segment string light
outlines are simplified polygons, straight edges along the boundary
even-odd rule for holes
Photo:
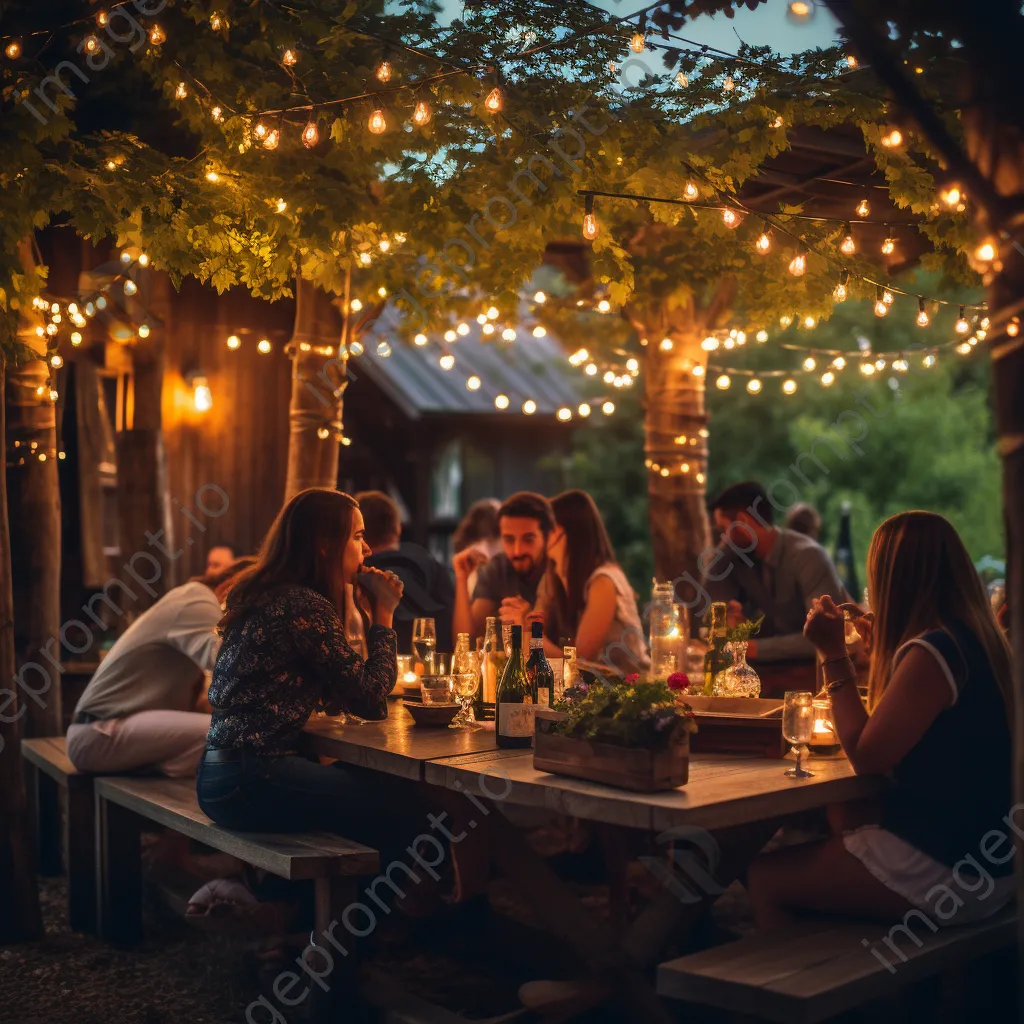
[[[867,197],[861,199],[856,208],[856,214],[861,217],[866,219],[870,214],[870,207]]]
[[[159,46],[165,42],[167,37],[166,34],[160,25],[156,24],[151,29],[149,33],[149,40],[152,45]]]
[[[538,304],[542,304],[546,302],[547,296],[545,292],[539,289],[534,295],[534,301],[538,303]]]
[[[480,377],[476,375],[471,375],[466,382],[466,389],[473,391],[480,389],[482,383]]]
[[[287,202],[283,198],[279,198],[273,202],[277,213],[284,213],[287,209]]]
[[[612,415],[615,411],[615,405],[612,401],[608,400],[602,404],[602,413],[607,416]]]
[[[517,335],[516,330],[510,327],[503,330],[501,336],[502,340],[506,342],[511,342],[516,340]]]
[[[881,144],[887,148],[897,148],[901,146],[903,142],[903,137],[902,133],[899,129],[894,127],[889,130],[881,139]]]
[[[927,327],[930,322],[930,318],[925,307],[925,303],[923,297],[919,297],[919,308],[916,319],[916,322],[919,327]]]
[[[659,345],[660,350],[666,352],[671,351],[674,346],[673,340],[667,337],[662,339]]]
[[[783,329],[788,328],[792,324],[793,320],[792,316],[786,315],[782,315],[779,319],[780,325]]]
[[[635,374],[639,373],[639,363],[637,359],[632,357],[627,360],[626,367],[631,374]]]
[[[722,218],[725,225],[730,228],[735,228],[740,222],[740,216],[732,208],[727,208],[722,211]]]
[[[700,378],[705,375],[705,367],[701,364],[698,363],[693,366],[692,372],[693,376]]]
[[[958,185],[952,185],[940,192],[940,198],[949,208],[957,208],[961,202],[963,195]]]
[[[378,80],[383,83],[390,81],[392,74],[392,64],[386,59],[382,59],[376,68],[375,75]]]
[[[724,78],[722,88],[724,92],[729,92],[735,90],[735,82],[731,74],[727,74]]]
[[[583,220],[582,232],[584,237],[589,240],[593,240],[598,234],[598,225],[594,211],[594,197],[591,195],[587,195],[585,201],[585,214]]]
[[[782,385],[782,390],[784,394],[791,395],[795,393],[797,389],[797,383],[794,379],[790,378],[784,381]]]
[[[591,413],[591,406],[586,402],[580,404],[578,408],[578,415],[584,418],[588,417]]]
[[[362,355],[364,351],[364,346],[357,340],[351,341],[348,346],[348,351],[351,356],[356,357]]]
[[[257,347],[258,352],[262,354],[269,354],[272,350],[272,345],[268,338],[263,338],[258,342]]]
[[[927,354],[922,361],[923,367],[930,368],[935,365],[936,361],[936,356],[931,353]]]
[[[230,335],[226,340],[226,344],[229,350],[237,350],[241,344],[240,338],[236,335]]]
[[[563,422],[568,422],[572,417],[572,411],[567,407],[561,407],[557,413],[557,419]]]
[[[22,46],[19,40],[12,40],[5,48],[5,55],[11,60],[16,60],[22,55]]]
[[[456,341],[458,336],[454,330],[449,329],[445,332],[443,337],[445,341],[450,343]]]
[[[993,240],[987,239],[980,244],[976,249],[974,253],[975,259],[981,263],[992,263],[996,258],[998,250],[997,245]]]
[[[885,317],[889,311],[889,305],[885,302],[879,293],[874,304],[874,313],[876,317],[881,318]]]
[[[536,325],[533,329],[532,333],[534,337],[539,338],[545,337],[547,333],[546,328],[541,325]]]
[[[888,236],[884,240],[881,247],[881,253],[884,255],[892,255],[895,249],[895,238]]]
[[[383,109],[377,106],[373,111],[368,121],[368,129],[374,134],[381,134],[387,129],[387,121]]]
[[[696,200],[700,194],[698,189],[692,181],[687,181],[684,186],[683,191],[683,198],[689,201]]]
[[[807,258],[805,253],[799,253],[794,256],[789,265],[789,273],[794,276],[798,277],[803,275],[806,271]]]
[[[758,394],[762,389],[762,382],[757,378],[751,378],[748,382],[746,386],[747,391],[751,394]]]
[[[758,253],[762,255],[768,254],[771,249],[771,239],[767,225],[765,225],[760,235],[755,243],[755,248]]]
[[[428,102],[421,98],[416,103],[412,119],[415,124],[419,126],[424,126],[431,120],[432,114],[431,108]]]
[[[384,341],[379,342],[376,350],[379,357],[386,358],[392,354],[392,347],[385,339]],[[444,369],[450,369],[450,366],[445,366]],[[454,359],[452,357],[452,364],[454,363]]]
[[[835,380],[835,374],[831,371],[826,371],[821,378],[821,384],[826,387],[831,386]]]
[[[499,87],[495,86],[488,94],[484,102],[485,108],[492,113],[496,113],[501,111],[503,104],[503,100],[501,91]]]
[[[813,371],[816,367],[816,361],[813,356],[809,356],[805,358],[803,363],[803,367],[805,371],[809,372]]]
[[[848,297],[848,271],[843,270],[840,279],[835,288],[833,294],[835,301],[840,302],[844,302]]]
[[[284,50],[282,57],[282,64],[287,67],[291,67],[295,66],[298,60],[297,52],[292,49],[288,48]]]
[[[955,350],[958,354],[963,355],[968,355],[972,350],[972,345],[968,342],[964,342],[956,346]]]
[[[632,37],[629,44],[630,48],[633,52],[638,54],[644,52],[646,45],[646,39],[645,34],[641,31],[637,31]]]
[[[803,326],[807,329],[812,329],[816,327],[817,323],[816,318],[811,315],[808,315],[803,318]]]
[[[716,387],[720,390],[728,390],[731,384],[731,378],[726,374],[721,374],[716,381]]]
[[[510,401],[509,397],[502,393],[495,396],[494,403],[496,408],[503,411],[509,407]]]
[[[680,88],[686,88],[689,84],[689,79],[686,73],[682,71],[677,73],[675,81]]]
[[[908,370],[909,366],[908,362],[903,358],[899,358],[893,361],[892,366],[893,370],[899,372],[905,372]]]
[[[209,22],[211,30],[217,32],[222,28],[223,24],[222,16],[219,12],[215,11],[211,13]]]
[[[273,128],[268,132],[263,144],[264,148],[268,150],[276,150],[280,141],[280,128]]]
[[[302,142],[305,148],[310,149],[314,148],[319,143],[320,135],[318,126],[315,120],[310,120],[304,128],[301,137]]]
[[[1017,337],[1020,331],[1020,317],[1014,316],[1007,325],[1006,334],[1010,337]]]
[[[140,253],[137,261],[140,267],[146,268],[149,264],[149,256],[145,253]]]
[[[814,8],[812,0],[791,0],[787,7],[787,20],[796,23],[803,23],[812,19],[814,14]]]
[[[461,336],[465,336],[469,334],[470,330],[468,323],[462,322],[457,325],[456,330],[457,335]]]
[[[83,336],[77,331],[72,333],[70,337],[71,344],[76,347],[82,344]]]
[[[537,409],[537,405],[535,401],[531,399],[526,399],[522,405],[522,412],[526,415],[533,415]]]
[[[106,10],[101,10],[97,12],[96,18],[97,24],[101,27],[106,27],[109,22],[109,16]]]
[[[86,53],[91,54],[97,53],[100,49],[100,41],[96,36],[91,34],[83,40],[83,47]],[[182,82],[176,91],[176,97],[180,99],[186,98],[182,95],[178,95],[182,88]]]
[[[214,106],[211,110],[211,116],[214,121],[218,123],[223,121],[223,114],[221,106]]]
[[[127,280],[124,284],[124,292],[126,296],[134,296],[137,292],[137,285],[131,280]]]
[[[832,362],[832,366],[834,369],[841,370],[846,367],[846,362],[845,358],[841,356],[837,356]]]
[[[859,62],[855,55],[851,54],[847,54],[846,59],[847,65],[852,69],[858,67]]]
[[[857,250],[856,242],[853,236],[849,222],[845,226],[845,236],[840,245],[840,251],[847,255],[853,255]]]
[[[494,325],[489,322],[482,325],[482,334],[490,336],[494,333],[495,329]]]
[[[769,337],[767,330],[761,329],[756,333],[755,337],[757,342],[762,344],[768,341]]]
[[[146,324],[141,324],[138,329],[138,336],[143,339],[145,339],[149,337],[151,333],[151,328]]]
[[[611,310],[611,305],[609,301],[605,299],[599,301],[597,307],[598,311],[602,313],[607,313]]]
[[[870,376],[874,374],[876,369],[874,364],[870,362],[861,362],[859,368],[861,373],[866,376]]]
[[[606,384],[611,384],[615,379],[615,374],[613,370],[609,370],[604,373],[603,379]]]
[[[955,329],[958,334],[967,334],[970,330],[970,324],[965,315],[965,308],[961,305],[959,308],[959,313],[958,318],[955,324]]]
[[[450,353],[444,353],[439,359],[439,364],[441,368],[447,371],[452,369],[455,364],[455,357]]]
[[[590,376],[595,376],[598,371],[598,367],[593,363],[588,363],[585,368],[585,373]]]

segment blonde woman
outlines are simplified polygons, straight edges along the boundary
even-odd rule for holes
[[[1011,750],[1012,694],[1010,652],[967,551],[951,525],[940,515],[914,510],[891,517],[876,530],[868,555],[868,592],[873,615],[863,615],[853,606],[836,606],[827,595],[814,601],[803,632],[818,650],[840,740],[856,773],[891,776],[872,823],[821,842],[785,849],[763,856],[750,867],[748,885],[756,926],[764,932],[790,925],[798,911],[836,912],[892,920],[917,910],[935,924],[966,924],[992,915],[1008,902],[1013,892],[1013,842]],[[843,607],[849,607],[871,651],[867,709],[859,697],[844,640]]]

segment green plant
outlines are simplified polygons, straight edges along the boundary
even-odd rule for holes
[[[727,642],[748,642],[753,636],[759,632],[764,619],[763,613],[756,621],[746,620],[735,625],[727,628],[726,635]]]
[[[664,681],[639,682],[637,676],[630,676],[623,682],[582,683],[567,689],[554,709],[565,713],[566,717],[553,725],[552,731],[559,735],[580,739],[586,739],[626,747],[652,749],[665,748],[678,738],[697,731],[696,721],[689,705],[677,700],[674,688]]]

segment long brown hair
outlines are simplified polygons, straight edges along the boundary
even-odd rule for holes
[[[869,677],[868,706],[874,709],[889,683],[893,656],[902,644],[931,628],[960,626],[969,630],[984,648],[1011,719],[1013,704],[1010,648],[998,625],[984,587],[959,536],[949,522],[937,513],[910,511],[891,516],[876,529],[868,554],[868,599],[875,616]]]
[[[472,504],[454,532],[452,539],[452,551],[457,554],[472,544],[482,540],[496,540],[500,538],[498,515],[500,502],[494,498],[480,500]]]
[[[309,587],[330,600],[336,607],[342,622],[346,623],[345,590],[340,570],[345,548],[353,532],[353,514],[359,504],[345,492],[322,488],[310,488],[293,496],[281,509],[265,537],[253,566],[239,574],[227,598],[225,614],[220,624],[222,630],[241,624],[254,607],[271,588],[289,584]]]
[[[564,600],[564,622],[574,636],[585,607],[585,590],[587,582],[596,568],[609,562],[616,562],[615,554],[599,511],[589,494],[581,490],[569,490],[550,500],[557,524],[565,531],[566,577]]]

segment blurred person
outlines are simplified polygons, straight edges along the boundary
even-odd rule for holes
[[[401,513],[396,502],[381,490],[356,493],[365,528],[364,536],[371,553],[365,560],[364,565],[396,573],[404,587],[401,600],[394,613],[394,628],[398,637],[398,649],[402,652],[412,652],[412,633],[414,619],[421,617],[434,618],[438,651],[453,651],[451,626],[454,600],[453,584],[447,568],[419,544],[401,541]]]
[[[830,839],[765,854],[751,865],[747,881],[756,925],[761,932],[787,927],[801,910],[899,921],[915,911],[934,923],[967,924],[996,914],[1013,896],[1012,765],[1013,697],[1010,650],[963,543],[947,520],[933,513],[914,511],[893,516],[876,529],[868,555],[868,592],[873,614],[858,614],[857,605],[836,606],[828,595],[814,599],[803,630],[821,658],[839,740],[857,774],[888,775],[893,781],[871,813],[862,808],[860,827],[845,830],[838,814],[831,817],[837,833]],[[871,652],[867,707],[861,701],[844,641],[846,608],[858,616],[854,621]],[[1002,844],[1009,847],[1010,855],[991,856]],[[992,834],[1005,837],[1006,843],[990,843]]]
[[[238,549],[233,544],[225,542],[218,542],[208,550],[205,573],[211,575],[221,571],[226,568],[239,557]]]
[[[599,511],[589,494],[580,490],[570,490],[550,500],[557,525],[549,538],[548,549],[560,587],[549,586],[550,576],[541,585],[536,612],[545,625],[545,649],[550,656],[562,657],[562,637],[576,647],[579,658],[608,668],[621,676],[649,671],[650,663],[637,605],[637,597],[618,562]],[[532,616],[528,614],[522,618],[525,625]]]
[[[805,535],[819,542],[821,526],[821,516],[815,507],[807,503],[798,503],[791,508],[786,515],[785,528]]]
[[[828,553],[812,537],[773,525],[774,510],[762,485],[748,480],[725,489],[711,502],[714,524],[721,532],[721,539],[712,559],[702,557],[700,567],[704,573],[703,586],[710,600],[727,602],[729,624],[765,615],[759,634],[749,641],[748,657],[765,661],[799,660],[814,661],[814,646],[803,636],[803,624],[815,598],[827,595],[840,602],[847,596]]]
[[[133,622],[104,658],[78,701],[67,736],[68,757],[80,772],[109,773],[153,769],[170,777],[194,775],[211,721],[203,687],[205,673],[214,668],[220,641],[215,629],[222,615],[221,603],[237,575],[255,561],[244,557],[216,573],[196,578],[168,592]]]
[[[483,636],[486,617],[499,616],[502,620],[520,622],[536,603],[539,584],[551,567],[547,543],[556,524],[549,500],[534,492],[519,492],[509,497],[499,508],[498,517],[502,551],[490,558],[472,546],[456,554],[453,560],[455,572],[455,610],[453,618],[453,632],[467,632],[472,637]],[[474,569],[479,570],[474,591],[469,591],[469,578]]]
[[[488,498],[473,503],[454,532],[452,539],[453,555],[457,555],[468,548],[473,548],[489,559],[500,553],[502,549],[498,515],[501,503],[496,498]],[[470,595],[474,592],[479,570],[478,567],[470,573],[467,580],[467,588]]]

